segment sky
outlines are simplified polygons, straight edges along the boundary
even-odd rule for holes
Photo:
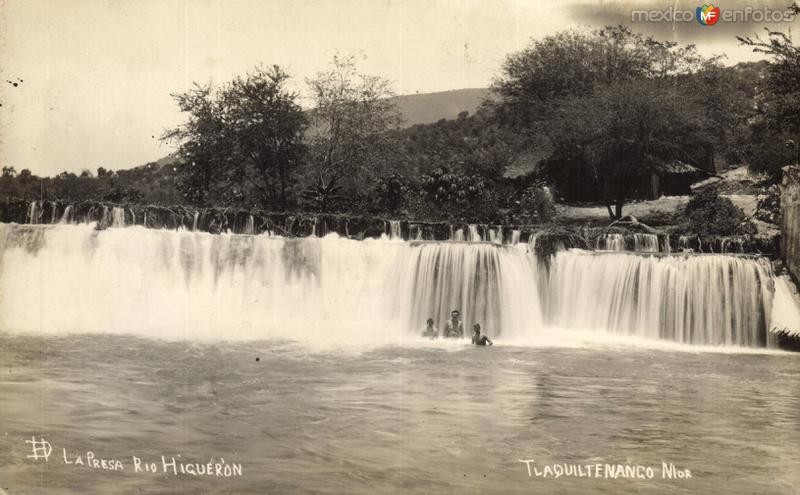
[[[631,22],[631,9],[680,9],[693,11],[700,4],[677,0],[665,1],[378,0],[0,0],[0,166],[12,166],[46,176],[68,171],[129,168],[162,158],[175,148],[158,140],[163,131],[180,123],[183,119],[169,93],[183,92],[195,82],[220,84],[261,64],[283,66],[293,77],[294,90],[305,92],[305,80],[326,67],[335,54],[356,54],[363,72],[389,78],[397,95],[489,86],[507,55],[519,50],[533,40],[564,29],[588,29],[625,22],[637,31],[682,43],[696,43],[702,55],[725,54],[729,64],[758,59],[748,48],[739,46],[735,34],[754,34],[765,26],[759,22],[704,25],[697,23]],[[790,0],[761,2],[719,1],[721,9],[749,6],[782,10]],[[782,31],[796,25],[798,21],[769,25]]]

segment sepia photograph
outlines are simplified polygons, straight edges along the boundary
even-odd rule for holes
[[[171,494],[749,494],[800,495],[800,3],[792,0],[603,0],[0,0],[0,495]]]

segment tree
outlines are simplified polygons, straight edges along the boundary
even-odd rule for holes
[[[77,178],[76,174],[73,173],[73,172],[63,171],[57,175],[55,179],[66,180],[72,180]]]
[[[633,78],[644,77],[658,71],[665,74],[670,70],[663,65],[671,46],[665,43],[660,44],[630,32],[626,27],[618,26],[588,33],[573,31],[565,31],[533,41],[524,49],[507,57],[502,67],[501,76],[494,81],[491,88],[500,100],[486,102],[495,111],[500,120],[521,130],[536,130],[537,125],[546,120],[548,113],[558,107],[560,100],[573,96],[584,96],[590,94],[598,87]],[[659,59],[651,58],[656,51]]]
[[[236,78],[218,89],[197,84],[189,91],[173,95],[181,110],[188,114],[187,122],[165,133],[162,139],[178,141],[183,179],[180,186],[190,201],[202,204],[219,199],[225,202],[254,195],[264,208],[285,208],[289,201],[288,195],[293,179],[293,173],[300,161],[304,149],[302,139],[308,121],[297,101],[298,95],[286,88],[289,75],[276,65],[268,69],[259,67],[253,72]]]
[[[355,56],[340,57],[336,55],[327,70],[317,73],[315,77],[307,81],[314,107],[310,112],[311,122],[307,136],[309,152],[306,169],[307,181],[324,189],[328,183],[334,182],[344,189],[353,192],[367,180],[375,178],[374,162],[385,158],[388,151],[387,131],[398,128],[402,120],[396,105],[390,98],[393,94],[388,80],[377,76],[366,75],[358,71]]]
[[[6,177],[11,178],[15,177],[17,173],[15,168],[12,166],[4,166],[2,169],[2,177]]]
[[[604,201],[612,218],[619,218],[636,179],[646,177],[660,165],[677,159],[691,163],[705,160],[709,143],[705,129],[708,119],[701,101],[694,95],[679,94],[677,88],[702,67],[715,61],[702,60],[692,45],[684,47],[643,37],[621,26],[587,33],[564,32],[533,42],[525,49],[508,57],[503,67],[503,72],[492,88],[499,98],[487,103],[501,123],[530,136],[547,135],[551,152],[541,163],[551,180],[565,179],[579,181],[581,187],[594,189],[592,196]]]
[[[621,218],[624,202],[631,197],[633,185],[640,183],[649,183],[650,174],[675,161],[688,162],[700,150],[707,149],[713,144],[713,135],[708,129],[702,107],[674,97],[671,85],[662,81],[642,80],[612,85],[586,97],[574,98],[564,102],[552,119],[548,136],[556,145],[554,165],[570,165],[569,159],[576,157],[584,165],[582,179],[598,190],[611,218]],[[569,149],[565,161],[558,160],[559,153]]]
[[[775,180],[779,178],[781,168],[788,163],[800,161],[800,46],[794,45],[791,35],[765,28],[768,37],[764,39],[758,36],[737,38],[743,45],[751,47],[754,52],[765,54],[770,58],[766,76],[760,84],[757,105],[758,120],[753,124],[753,150],[751,156],[751,165],[754,169],[769,172]],[[800,15],[800,4],[794,2],[790,8],[794,16]]]
[[[731,67],[724,67],[716,62],[705,65],[698,71],[684,78],[681,82],[682,93],[692,95],[707,94],[708,88],[714,88],[714,94],[721,96],[707,98],[701,103],[707,117],[708,129],[716,136],[713,147],[714,153],[728,163],[736,164],[746,162],[752,141],[752,124],[757,114],[755,103],[759,81],[763,79],[766,72],[766,63],[762,61],[756,62],[743,62]]]

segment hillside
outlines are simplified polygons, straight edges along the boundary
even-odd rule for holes
[[[489,94],[489,90],[485,88],[471,88],[431,93],[397,96],[393,98],[396,102],[405,120],[405,126],[420,124],[434,123],[442,119],[455,119],[461,111],[468,111],[471,115],[475,112],[483,100]]]

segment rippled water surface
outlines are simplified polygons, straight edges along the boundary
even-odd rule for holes
[[[800,488],[800,360],[796,354],[747,354],[616,348],[529,348],[497,346],[485,349],[446,343],[356,351],[310,352],[292,344],[271,342],[202,344],[170,343],[119,336],[22,337],[0,336],[0,487],[9,495],[28,493],[358,493],[797,493]],[[555,478],[530,477],[521,459],[534,459],[537,466],[560,463],[645,465],[655,468],[654,480]],[[163,474],[161,455],[195,463],[223,460],[242,464],[242,476],[229,478]],[[64,464],[62,448],[71,460],[91,450],[96,457],[122,461],[123,472]],[[47,463],[27,458],[33,452],[25,440],[43,435],[54,448]],[[691,471],[692,479],[662,480],[662,460]],[[133,473],[133,456],[158,463],[158,473]]]

